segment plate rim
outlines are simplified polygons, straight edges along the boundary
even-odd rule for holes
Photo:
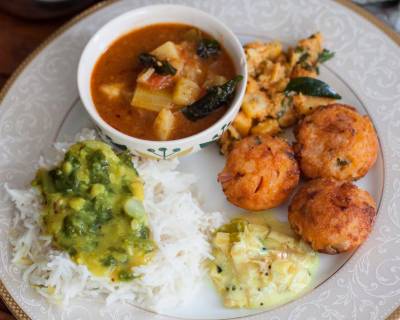
[[[72,18],[57,29],[48,37],[22,61],[3,86],[0,91],[0,106],[11,88],[20,75],[41,52],[56,39],[76,24],[88,16],[108,6],[121,1],[122,0],[103,0],[98,3],[91,6]],[[332,0],[357,14],[369,22],[384,33],[384,34],[396,44],[400,47],[400,35],[385,23],[363,8],[347,0]],[[32,320],[29,316],[18,304],[5,286],[2,280],[0,278],[0,297],[8,309],[17,320]],[[391,310],[392,313],[396,311],[400,304]]]

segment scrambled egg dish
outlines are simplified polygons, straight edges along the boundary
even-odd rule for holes
[[[255,218],[253,222],[241,218],[235,219],[218,229],[212,240],[213,252],[214,259],[209,263],[209,272],[214,283],[223,298],[223,302],[226,307],[236,308],[245,307],[249,308],[272,307],[290,301],[304,292],[310,284],[318,265],[318,256],[306,243],[301,240],[296,239],[287,224],[279,222],[268,217],[261,222]]]

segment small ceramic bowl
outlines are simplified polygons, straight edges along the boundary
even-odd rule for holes
[[[239,110],[245,91],[247,79],[247,66],[244,51],[238,39],[228,27],[214,17],[202,11],[189,7],[177,5],[155,5],[141,8],[127,12],[110,21],[95,33],[86,46],[81,56],[78,69],[78,86],[81,99],[86,109],[98,128],[100,134],[107,142],[111,142],[124,149],[129,149],[132,153],[152,158],[165,159],[186,155],[200,150],[212,142],[217,140],[232,121]],[[101,118],[96,109],[91,94],[91,78],[93,69],[97,61],[113,42],[129,31],[153,24],[175,22],[194,26],[206,32],[215,38],[230,53],[237,73],[242,75],[243,79],[238,86],[229,108],[225,114],[214,124],[200,133],[181,139],[166,141],[150,141],[129,136],[113,128]]]

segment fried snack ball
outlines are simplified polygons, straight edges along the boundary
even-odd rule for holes
[[[359,188],[351,182],[322,178],[309,181],[299,189],[293,198],[289,208],[288,218],[292,229],[311,245],[314,250],[325,253],[334,254],[351,250],[356,248],[364,242],[371,231],[376,215],[376,205],[370,194],[366,191]]]
[[[323,177],[349,181],[358,179],[364,176],[376,161],[378,149],[378,139],[373,125],[368,116],[361,116],[353,107],[340,104],[332,104],[330,105],[321,107],[311,114],[305,117],[295,131],[295,134],[297,142],[294,146],[295,152],[298,159],[301,170],[305,177],[312,178],[316,178]]]
[[[277,206],[284,202],[291,192],[297,186],[299,179],[299,168],[292,148],[286,141],[278,137],[274,137],[269,135],[257,135],[247,137],[236,143],[233,149],[228,156],[226,164],[223,170],[218,176],[218,180],[221,184],[228,201],[237,206],[252,211],[257,211],[272,208]]]

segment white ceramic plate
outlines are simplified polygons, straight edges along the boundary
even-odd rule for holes
[[[370,115],[377,129],[380,140],[381,151],[376,164],[367,177],[356,183],[371,193],[379,205],[378,218],[373,232],[365,244],[353,254],[331,256],[321,255],[321,266],[317,277],[316,288],[296,301],[270,311],[230,310],[223,308],[208,279],[185,306],[165,311],[166,316],[197,319],[212,319],[246,317],[256,319],[383,319],[396,307],[400,296],[400,253],[398,249],[400,240],[400,120],[400,49],[384,33],[350,10],[332,1],[310,0],[294,1],[288,0],[226,1],[204,0],[181,0],[174,3],[196,6],[216,16],[229,25],[243,42],[258,39],[267,40],[278,39],[289,45],[317,31],[322,31],[326,39],[326,47],[336,51],[336,57],[321,68],[321,78],[333,86],[343,97],[343,102],[354,105],[362,113]],[[76,85],[76,69],[80,54],[87,41],[97,29],[112,18],[135,7],[168,1],[145,1],[132,0],[111,3],[78,20],[44,48],[25,68],[9,89],[1,102],[0,123],[0,177],[14,187],[26,186],[33,177],[40,150],[57,140],[72,137],[80,128],[93,126],[79,101]],[[22,281],[20,273],[10,262],[10,251],[7,236],[11,221],[13,207],[2,191],[0,195],[0,268],[0,293],[19,319],[134,319],[165,318],[127,304],[119,304],[105,309],[103,301],[90,299],[76,299],[67,309],[50,305]],[[200,178],[199,189],[207,209],[220,210],[231,216],[239,211],[227,203],[216,181],[216,175],[225,162],[214,145],[203,151],[183,159],[180,168],[197,174]],[[277,210],[281,218],[286,220],[286,206]]]

